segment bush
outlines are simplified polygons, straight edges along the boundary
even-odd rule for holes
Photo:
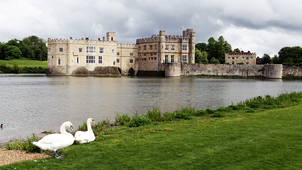
[[[175,118],[180,119],[186,119],[186,120],[190,119],[189,115],[183,112],[177,111],[175,115]]]
[[[136,115],[130,122],[128,125],[130,127],[137,127],[146,125],[151,123],[151,120],[149,118],[142,116]]]
[[[115,119],[115,124],[118,125],[124,125],[129,122],[131,121],[131,116],[130,118],[127,114],[121,115],[122,114],[117,114],[116,118]]]
[[[148,110],[146,117],[150,119],[150,120],[154,122],[157,121],[163,121],[163,118],[160,111],[156,108],[153,108],[152,112],[151,110]]]

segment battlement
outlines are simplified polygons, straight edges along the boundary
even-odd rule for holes
[[[187,37],[180,36],[176,35],[165,35],[165,42],[189,42],[189,38]],[[160,41],[160,35],[153,35],[152,37],[148,38],[146,38],[136,39],[136,43],[138,44],[145,43],[155,43]]]
[[[48,38],[48,42],[49,44],[52,43],[77,43],[81,44],[90,43],[107,43],[109,44],[114,43],[118,43],[115,41],[108,41],[103,38],[103,39],[98,38],[98,40],[95,40],[87,38],[83,39],[85,38],[79,39],[72,39],[72,37],[69,38],[71,39],[64,39],[66,38],[62,39],[63,38],[57,39],[59,38],[54,39]]]
[[[137,48],[137,45],[135,44],[117,44],[117,47],[120,48]]]
[[[240,52],[234,52],[226,53],[226,55],[256,55],[255,51],[254,53],[249,52],[251,51],[246,52],[242,51]]]

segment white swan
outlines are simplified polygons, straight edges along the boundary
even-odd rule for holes
[[[91,126],[91,122],[95,123],[96,122],[92,119],[94,118],[88,118],[87,121],[87,129],[89,129],[85,132],[81,131],[77,131],[75,134],[74,140],[78,143],[81,143],[79,144],[90,142],[95,140],[95,136],[92,130]]]
[[[69,129],[73,130],[73,126],[71,122],[69,121],[67,121],[63,123],[60,128],[60,133],[62,134],[50,134],[42,138],[42,139],[37,142],[32,142],[33,144],[37,146],[43,150],[47,150],[54,151],[54,157],[58,159],[64,157],[64,155],[58,156],[57,151],[57,150],[62,149],[73,144],[74,143],[74,139],[72,134],[66,132],[66,128],[71,128]]]

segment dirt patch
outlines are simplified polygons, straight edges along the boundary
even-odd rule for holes
[[[45,154],[33,153],[26,153],[25,151],[17,150],[1,150],[0,148],[0,166],[23,161],[28,160],[41,159],[51,157],[51,156]]]

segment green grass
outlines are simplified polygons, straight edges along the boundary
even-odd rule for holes
[[[21,59],[7,60],[0,60],[0,65],[4,64],[8,66],[13,68],[14,67],[14,63],[17,63],[20,68],[29,67],[40,67],[46,69],[47,67],[47,61],[30,60],[25,58]]]
[[[97,135],[96,141],[87,144],[73,145],[60,151],[59,154],[65,154],[66,158],[60,159],[49,158],[38,160],[34,160],[17,163],[0,167],[0,169],[87,169],[181,169],[300,169],[302,166],[301,158],[302,144],[302,127],[301,123],[302,115],[301,93],[282,94],[275,98],[268,96],[251,99],[242,102],[237,105],[233,105],[215,110],[192,111],[194,109],[180,109],[169,115],[181,115],[173,118],[173,121],[163,121],[158,114],[158,109],[147,112],[151,118],[160,120],[147,125],[136,127],[120,126],[105,130],[95,132]],[[198,115],[203,116],[189,116],[189,120],[186,115]],[[104,125],[109,125],[108,121],[104,121]],[[224,116],[214,116],[215,114]]]
[[[47,61],[30,60],[25,58],[21,58],[23,59],[5,60],[0,60],[0,73],[46,73],[47,65]]]

